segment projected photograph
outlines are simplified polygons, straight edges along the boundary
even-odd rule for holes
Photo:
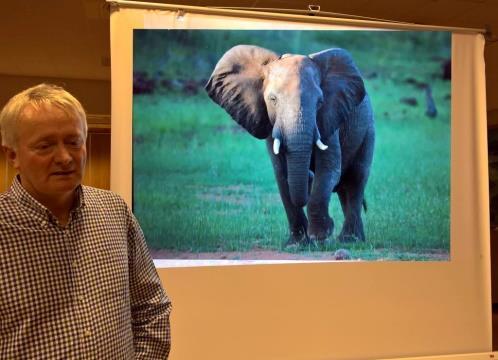
[[[449,261],[450,250],[451,33],[445,32],[299,30],[133,30],[133,210],[143,229],[154,259],[292,261]]]

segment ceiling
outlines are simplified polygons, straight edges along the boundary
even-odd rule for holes
[[[0,73],[15,75],[42,75],[56,77],[95,79],[110,79],[109,60],[109,14],[105,0],[18,0],[3,3],[0,27],[0,43],[3,49],[0,59]],[[488,25],[498,33],[498,0],[406,0],[402,1],[384,0],[328,0],[322,4],[315,0],[310,0],[320,5],[322,12],[332,12],[424,24],[482,28]],[[254,8],[277,8],[306,10],[311,2],[303,0],[179,0],[174,3],[198,6],[232,6]]]
[[[307,10],[309,4],[320,5],[320,10],[324,12],[330,12],[359,15],[369,17],[425,24],[460,26],[484,28],[484,24],[493,22],[497,23],[496,14],[492,9],[498,10],[498,2],[494,0],[405,0],[401,1],[385,0],[334,0],[322,1],[312,0],[308,1],[302,0],[240,0],[233,2],[224,0],[210,1],[199,0],[191,1],[176,1],[180,4],[188,4],[200,6],[241,6],[251,8],[275,8]],[[154,0],[150,2],[165,2]]]
[[[0,27],[0,42],[2,49],[0,60],[0,74],[103,80],[110,80],[109,10],[105,0],[13,0],[2,4]],[[488,27],[498,35],[498,0],[406,0],[402,1],[390,0],[328,0],[321,3],[316,0],[309,0],[321,7],[321,11],[348,14],[422,24],[479,28]],[[225,6],[254,8],[307,9],[310,1],[301,0],[176,0],[176,4],[199,6]],[[498,63],[498,43],[488,41],[486,57],[494,59],[493,63]],[[487,66],[488,82],[498,83],[498,69]],[[153,0],[149,2],[168,2]],[[498,107],[498,94],[496,107]]]

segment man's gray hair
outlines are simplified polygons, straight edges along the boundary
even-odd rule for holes
[[[55,106],[63,111],[69,116],[78,119],[82,122],[85,139],[87,135],[87,122],[85,112],[80,102],[71,94],[61,87],[56,85],[43,83],[27,89],[14,96],[9,100],[0,113],[0,131],[3,146],[9,147],[14,149],[17,147],[18,135],[17,133],[18,129],[17,123],[20,116],[22,116],[24,109],[29,106],[37,110],[44,105],[50,105]]]

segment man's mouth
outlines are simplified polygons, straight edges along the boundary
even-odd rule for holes
[[[61,176],[65,176],[70,175],[75,172],[72,170],[70,171],[57,171],[52,173],[52,175]]]

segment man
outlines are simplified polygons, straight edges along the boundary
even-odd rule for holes
[[[170,333],[169,318],[171,304],[163,289],[147,249],[141,228],[123,200],[113,193],[81,185],[86,158],[87,123],[85,113],[79,101],[61,87],[42,84],[21,92],[10,100],[0,114],[0,125],[2,145],[8,161],[19,172],[9,190],[0,195],[0,359],[167,359],[170,347]]]

